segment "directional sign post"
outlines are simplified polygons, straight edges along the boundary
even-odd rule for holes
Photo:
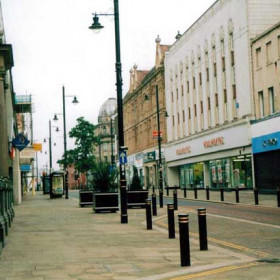
[[[12,141],[12,145],[20,151],[21,151],[29,144],[29,140],[21,133],[19,133]]]

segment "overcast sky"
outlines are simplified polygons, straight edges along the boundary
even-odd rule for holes
[[[2,4],[6,42],[13,45],[14,59],[15,65],[13,71],[14,88],[17,95],[32,94],[34,106],[34,140],[41,143],[44,138],[49,136],[49,119],[53,118],[54,113],[62,113],[62,85],[65,86],[66,95],[76,95],[80,103],[76,105],[71,104],[72,98],[66,98],[66,126],[68,131],[74,126],[78,117],[84,116],[86,120],[96,124],[100,106],[110,97],[116,97],[114,25],[113,17],[101,17],[100,22],[106,27],[97,35],[87,28],[92,24],[92,13],[113,13],[113,0],[0,0]],[[216,1],[212,0],[201,0],[197,1],[181,0],[119,0],[121,52],[123,85],[123,97],[129,88],[129,70],[136,63],[141,70],[150,70],[155,64],[155,39],[159,34],[162,44],[173,44],[178,30],[182,33],[208,8]],[[58,115],[61,120],[52,124],[59,126],[61,133],[56,133],[52,130],[52,141],[58,143],[53,149],[53,166],[57,168],[56,161],[63,155],[63,129],[62,116]],[[43,152],[39,154],[39,167],[48,164],[48,156],[43,153],[49,149],[44,143]],[[71,148],[72,144],[68,139],[68,147]]]

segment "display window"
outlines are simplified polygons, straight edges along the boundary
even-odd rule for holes
[[[193,164],[189,164],[181,166],[180,167],[180,186],[181,188],[188,187],[186,188],[193,187],[197,187],[199,188],[204,186],[204,164],[202,163],[197,163]]]

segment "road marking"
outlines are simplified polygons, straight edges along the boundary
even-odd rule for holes
[[[264,252],[259,251],[246,247],[229,242],[225,241],[210,237],[208,237],[208,240],[214,243],[222,245],[230,248],[239,250],[245,252],[254,254],[262,257],[267,258],[271,257],[271,255]],[[168,229],[168,224],[163,221],[164,217],[165,219],[166,217],[165,215],[161,220],[157,220],[156,224],[165,228]],[[199,236],[198,234],[193,232],[189,232],[189,235],[193,237],[198,238]]]
[[[236,221],[241,222],[242,222],[258,225],[264,226],[271,227],[275,228],[280,229],[280,226],[278,225],[276,225],[264,223],[252,221],[247,220],[243,219],[235,218],[224,216],[213,214],[208,213],[207,215],[210,216],[214,217],[223,218]]]
[[[255,263],[250,263],[237,266],[238,265],[232,266],[230,266],[222,268],[211,270],[206,271],[189,275],[187,275],[175,278],[172,278],[172,280],[185,280],[194,279],[199,277],[203,277],[215,274],[232,271],[237,269],[241,269],[250,267],[260,265],[260,263],[254,262]]]

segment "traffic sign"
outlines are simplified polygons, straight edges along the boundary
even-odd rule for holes
[[[127,164],[127,155],[125,150],[121,151],[119,153],[119,158],[120,164]]]
[[[29,144],[29,140],[21,133],[19,133],[12,141],[12,145],[20,151],[21,151]]]

